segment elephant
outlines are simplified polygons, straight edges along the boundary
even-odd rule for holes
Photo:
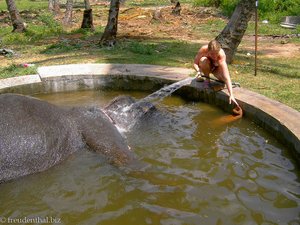
[[[0,94],[0,183],[15,179],[23,176],[43,171],[50,168],[64,160],[74,152],[85,148],[102,154],[107,157],[112,164],[118,166],[127,164],[134,160],[134,155],[123,137],[104,111],[96,107],[88,107],[62,108],[36,98],[17,94]]]

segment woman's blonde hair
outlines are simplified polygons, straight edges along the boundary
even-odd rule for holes
[[[208,47],[208,51],[214,51],[219,52],[221,48],[221,47],[220,43],[216,40],[213,40],[209,42]]]

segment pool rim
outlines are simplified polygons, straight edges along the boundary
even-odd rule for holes
[[[73,64],[46,66],[38,67],[37,74],[13,77],[5,79],[0,79],[0,94],[9,93],[15,93],[29,95],[40,93],[50,93],[83,90],[89,90],[105,88],[112,88],[126,90],[153,91],[158,89],[166,84],[170,84],[194,75],[194,70],[185,68],[142,64],[110,64]],[[300,112],[277,101],[268,98],[264,96],[241,87],[234,87],[234,93],[235,97],[243,109],[245,117],[249,118],[266,130],[289,149],[296,158],[300,166]],[[177,93],[183,97],[196,101],[201,101],[215,105],[223,110],[230,112],[233,106],[228,104],[228,93],[226,89],[218,91],[214,91],[210,88],[205,87],[203,83],[193,80],[190,84],[181,88]],[[141,81],[144,85],[139,85]]]

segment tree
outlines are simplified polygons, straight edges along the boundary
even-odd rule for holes
[[[212,0],[209,2],[213,5],[212,6],[219,8],[217,7],[220,7],[221,3],[221,0]]]
[[[249,21],[255,12],[255,0],[240,0],[240,1],[236,7],[228,23],[223,30],[216,38],[216,40],[220,43],[226,54],[227,62],[231,63],[233,59],[233,57],[237,49],[237,48],[241,41],[247,28],[248,24]]]
[[[171,3],[175,4],[174,5],[174,7],[172,7],[172,14],[178,16],[180,15],[181,10],[181,6],[179,1],[177,0],[171,0]]]
[[[93,19],[92,11],[89,0],[84,0],[85,5],[84,16],[83,14],[83,19],[82,23],[81,28],[87,28],[93,30],[94,30]]]
[[[15,0],[6,0],[6,2],[10,16],[13,27],[13,31],[11,32],[22,32],[26,31],[26,29],[23,21],[21,17],[14,1]]]
[[[120,0],[111,0],[109,12],[108,21],[104,32],[101,38],[100,43],[102,45],[106,45],[111,46],[115,45],[116,41],[117,32],[118,22],[118,17],[120,4]]]
[[[63,24],[68,25],[70,25],[72,21],[73,5],[73,0],[67,0],[66,7],[65,15],[63,20]]]
[[[59,0],[49,0],[48,3],[48,7],[49,11],[55,15],[59,14],[60,10]]]

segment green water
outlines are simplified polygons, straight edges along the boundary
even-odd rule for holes
[[[107,163],[105,159],[98,154],[86,151],[78,152],[62,163],[44,172],[19,179],[0,186],[0,224],[10,219],[39,218],[54,222],[60,220],[60,224],[142,225],[151,224],[175,225],[184,224],[223,225],[286,224],[291,225],[300,224],[300,179],[299,169],[285,147],[280,144],[270,135],[245,118],[229,123],[222,122],[221,118],[228,115],[213,106],[202,103],[187,102],[178,97],[166,97],[158,107],[162,115],[149,119],[123,134],[136,155],[138,166],[133,168],[116,168]],[[105,106],[113,97],[123,94],[119,92],[86,91],[82,92],[42,95],[37,96],[58,105],[68,106],[81,105],[94,105]],[[127,93],[137,98],[145,97],[146,93],[131,92]]]

